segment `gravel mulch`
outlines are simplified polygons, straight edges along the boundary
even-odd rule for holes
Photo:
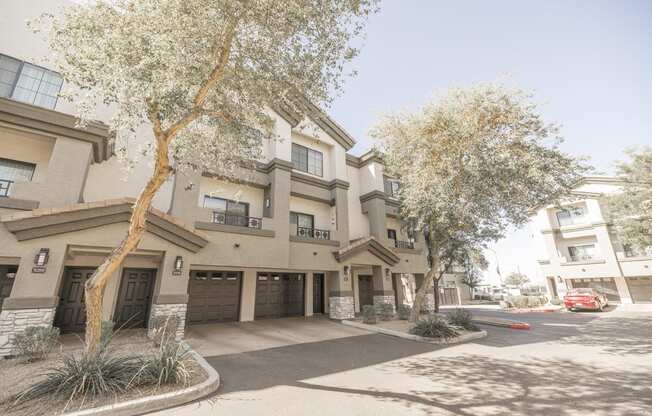
[[[16,416],[57,415],[68,412],[105,405],[146,396],[165,393],[187,387],[182,385],[165,385],[158,388],[154,386],[140,386],[126,393],[113,397],[104,397],[84,402],[76,401],[68,403],[64,400],[44,400],[29,402],[24,406],[17,408],[12,408],[10,404],[15,396],[19,394],[38,381],[44,379],[48,370],[59,365],[63,356],[67,354],[80,354],[84,351],[82,341],[77,335],[63,335],[60,340],[60,345],[45,360],[32,363],[26,363],[17,358],[9,359],[0,359],[0,415],[7,416]],[[155,352],[156,348],[146,336],[144,330],[123,330],[111,342],[111,349],[122,355],[148,355]],[[192,375],[188,385],[194,385],[202,382],[207,379],[207,373],[192,359],[191,366]]]

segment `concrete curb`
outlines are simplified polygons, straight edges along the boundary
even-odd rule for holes
[[[422,342],[434,344],[455,344],[485,337],[488,335],[485,330],[462,335],[452,339],[434,339],[406,333],[379,327],[374,325],[368,325],[354,321],[342,320],[342,324],[373,332],[419,342]]]
[[[95,408],[86,409],[70,413],[66,413],[62,416],[131,416],[143,414],[165,409],[181,405],[204,397],[216,391],[220,385],[220,378],[219,374],[203,357],[190,348],[190,352],[196,361],[208,375],[207,379],[201,383],[179,390],[167,393],[145,397]]]
[[[472,321],[473,323],[507,328],[514,329],[530,330],[531,328],[530,324],[523,322],[516,321],[498,318],[473,318]]]

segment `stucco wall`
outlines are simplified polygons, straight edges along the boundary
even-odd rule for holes
[[[199,197],[197,203],[199,207],[203,207],[204,197],[205,195],[222,198],[249,204],[249,216],[258,217],[263,217],[264,189],[249,186],[206,177],[201,177],[199,183]]]
[[[47,175],[48,164],[53,150],[55,140],[54,138],[15,129],[0,125],[0,157],[35,164],[36,166],[32,180],[32,182],[42,182]]]
[[[330,206],[322,203],[302,198],[291,196],[290,199],[290,211],[301,213],[309,214],[314,216],[314,227],[318,229],[329,230],[334,229],[334,218],[332,218],[332,211]]]
[[[349,235],[351,240],[357,239],[369,235],[369,220],[367,216],[363,214],[360,199],[360,173],[359,169],[351,166],[347,166],[347,174],[349,181],[348,207],[349,223]]]

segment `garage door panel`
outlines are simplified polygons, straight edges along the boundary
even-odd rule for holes
[[[652,303],[652,276],[642,276],[640,277],[630,277],[626,278],[631,297],[634,303]]]
[[[238,317],[240,301],[240,291],[242,276],[241,272],[201,271],[192,271],[189,286],[189,305],[188,320],[189,324],[198,324],[216,322],[238,321]]]
[[[280,274],[263,273],[259,273],[256,282],[256,290],[255,311],[254,315],[256,319],[273,318],[292,316],[302,316],[304,313],[304,292],[305,276],[301,274],[284,273]]]

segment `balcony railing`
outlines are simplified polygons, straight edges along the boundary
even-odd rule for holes
[[[395,240],[395,246],[396,248],[409,249],[414,249],[414,242],[410,241],[405,241]]]
[[[0,197],[7,197],[9,194],[9,190],[11,186],[14,182],[10,180],[8,180],[0,179]]]
[[[300,237],[317,239],[320,240],[330,240],[330,230],[324,230],[312,228],[301,227],[297,227],[297,231],[296,235]]]
[[[596,257],[593,255],[577,255],[575,256],[569,256],[570,258],[570,262],[576,262],[589,261],[596,260]]]
[[[262,223],[262,219],[257,217],[244,216],[233,214],[224,213],[224,212],[213,211],[212,221],[213,223],[229,225],[245,227],[250,228],[261,229]]]

